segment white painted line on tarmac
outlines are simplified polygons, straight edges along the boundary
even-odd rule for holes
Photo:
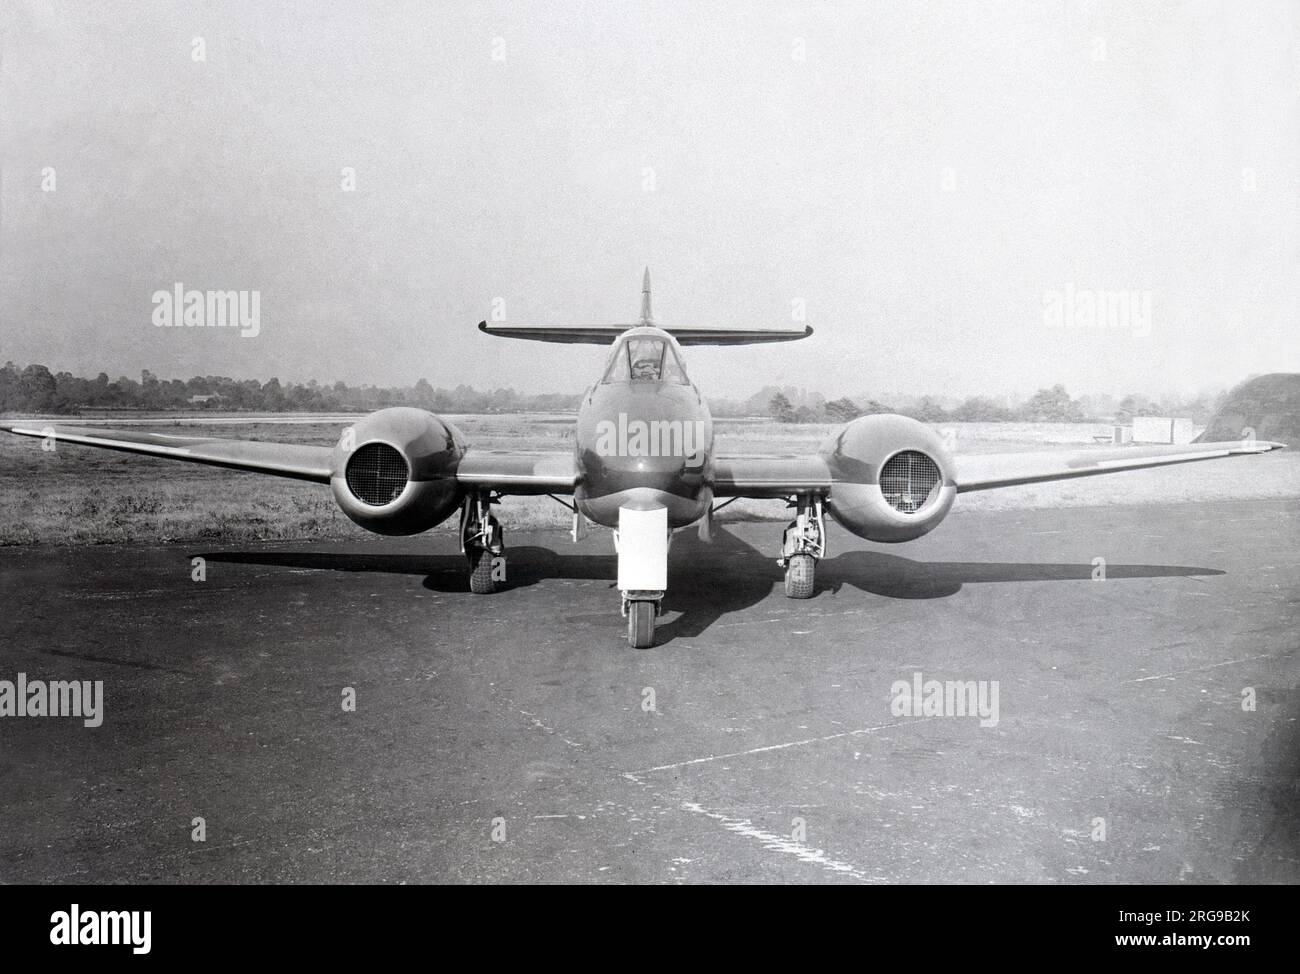
[[[870,877],[852,865],[829,857],[823,850],[811,847],[790,837],[776,834],[757,828],[747,819],[735,819],[706,809],[694,802],[683,802],[681,806],[686,811],[703,816],[720,823],[731,832],[759,842],[766,849],[793,856],[799,860],[837,874],[846,875],[863,882],[887,882],[885,877]]]
[[[879,725],[834,734],[763,746],[747,750],[703,757],[653,767],[631,772],[625,772],[622,776],[640,784],[640,776],[666,770],[670,770],[722,760],[753,755],[864,735],[883,730],[931,721],[939,718],[933,717],[926,717],[907,720],[901,720]]]
[[[1275,658],[1278,654],[1262,654],[1260,655],[1225,661],[1194,668],[1149,676],[1122,681],[1122,685],[1138,683],[1174,677],[1235,664],[1245,662],[1271,658]]]

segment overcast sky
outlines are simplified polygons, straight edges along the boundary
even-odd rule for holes
[[[788,327],[802,305],[817,336],[792,346],[688,350],[691,374],[711,395],[744,396],[773,381],[839,393],[1009,394],[1061,381],[1073,392],[1188,391],[1232,384],[1256,371],[1300,371],[1300,50],[1295,3],[647,3],[129,2],[101,4],[0,0],[0,358],[79,373],[203,375],[400,384],[512,386],[521,391],[578,391],[595,373],[604,350],[490,339],[474,330],[500,297],[508,322],[563,323],[635,320],[643,265],[651,267],[660,324]],[[180,282],[187,288],[260,291],[261,333],[245,339],[234,329],[154,327],[151,294]],[[1096,292],[1123,292],[1108,321],[1087,312]],[[343,189],[344,167],[355,170],[355,191]]]

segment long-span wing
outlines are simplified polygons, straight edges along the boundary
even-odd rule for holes
[[[457,481],[469,487],[494,490],[502,494],[572,494],[579,481],[579,472],[572,453],[521,453],[501,451],[478,450],[470,447],[459,464],[456,475]]]
[[[67,426],[60,423],[0,421],[0,430],[31,437],[52,438],[56,444],[67,443],[110,449],[329,484],[333,447],[238,440],[223,438]],[[572,453],[514,453],[470,449],[462,460],[456,478],[467,486],[492,489],[504,494],[572,494],[579,478]]]
[[[1128,447],[1109,450],[971,455],[956,458],[956,483],[958,493],[1090,476],[1234,456],[1251,455],[1284,448],[1282,443],[1241,440],[1235,441],[1166,446]]]
[[[495,325],[482,321],[478,326],[480,331],[493,336],[557,343],[607,345],[612,343],[624,332],[641,324],[572,326],[518,325]],[[808,337],[814,332],[810,326],[796,329],[758,329],[682,328],[657,326],[670,333],[682,346],[697,346],[701,345],[722,346],[793,341]]]
[[[57,423],[8,421],[0,423],[0,430],[24,436],[43,438],[52,437],[55,444],[69,443],[180,460],[321,483],[329,483],[332,447],[239,440],[220,438],[67,426]]]
[[[959,493],[1090,476],[1226,457],[1252,455],[1283,448],[1283,444],[1265,441],[1232,441],[1215,443],[1056,452],[968,455],[956,457],[954,479]],[[834,483],[824,460],[819,455],[790,455],[782,456],[720,456],[715,462],[715,497],[777,498],[808,491],[833,492]]]

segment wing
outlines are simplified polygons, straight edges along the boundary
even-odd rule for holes
[[[0,421],[0,430],[23,436],[53,439],[56,444],[68,443],[167,458],[320,483],[329,483],[332,447],[252,441],[67,426],[58,423]]]
[[[719,456],[714,462],[714,496],[719,497],[780,498],[804,491],[828,492],[832,484],[830,473],[824,460],[818,455],[739,456]]]
[[[56,423],[0,422],[0,429],[19,435],[43,438],[52,436],[56,443],[69,443],[193,462],[327,484],[330,480],[333,447],[278,443],[66,426]],[[572,494],[579,478],[572,454],[544,453],[527,454],[468,449],[457,471],[457,479],[468,486],[493,489],[503,494]]]
[[[480,450],[471,447],[466,452],[457,469],[456,480],[468,487],[494,490],[502,494],[572,494],[579,481],[578,469],[572,453],[526,453]]]
[[[1234,456],[1252,455],[1283,448],[1283,444],[1264,441],[1234,441],[1213,443],[1062,452],[968,455],[955,458],[957,493],[1104,474]],[[824,460],[819,455],[789,455],[785,456],[719,456],[714,465],[714,494],[719,497],[779,498],[806,491],[832,492],[834,483]]]
[[[1233,456],[1251,455],[1284,448],[1284,444],[1262,441],[1231,441],[1213,443],[1059,452],[972,455],[956,457],[956,479],[958,493],[1097,475]]]

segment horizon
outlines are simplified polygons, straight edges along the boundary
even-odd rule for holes
[[[792,384],[764,383],[747,394],[729,396],[711,395],[707,389],[700,389],[707,401],[722,408],[733,409],[775,392],[796,396],[796,405],[818,400],[825,403],[847,398],[861,407],[873,402],[890,406],[911,407],[922,400],[934,400],[949,409],[978,399],[1009,407],[1022,406],[1040,392],[1062,386],[1075,402],[1119,402],[1129,397],[1138,397],[1154,404],[1173,403],[1189,405],[1199,400],[1220,398],[1238,386],[1264,375],[1289,373],[1254,373],[1230,385],[1187,392],[1158,393],[1144,390],[1129,390],[1120,394],[1089,390],[1072,390],[1063,383],[1050,382],[1024,395],[991,392],[960,395],[930,391],[908,392],[859,390],[855,392],[831,392]],[[464,382],[443,386],[422,377],[411,383],[386,385],[348,383],[340,379],[283,380],[278,376],[234,376],[211,373],[186,377],[158,375],[149,369],[143,370],[139,379],[124,375],[114,376],[105,369],[94,370],[94,375],[51,369],[43,363],[19,364],[7,359],[1,368],[14,367],[20,375],[31,366],[47,368],[51,376],[69,375],[77,381],[94,382],[103,374],[111,386],[124,379],[138,386],[144,384],[145,373],[161,384],[205,382],[212,380],[227,380],[237,384],[254,381],[264,388],[273,380],[283,387],[298,386],[330,390],[341,382],[351,391],[403,392],[417,390],[421,382],[427,382],[434,393],[455,395],[461,387],[476,395],[489,396],[499,390],[526,400],[556,397],[580,398],[595,379],[578,389],[567,391],[554,389],[526,392],[509,385],[480,387]],[[110,408],[81,405],[81,409]]]

